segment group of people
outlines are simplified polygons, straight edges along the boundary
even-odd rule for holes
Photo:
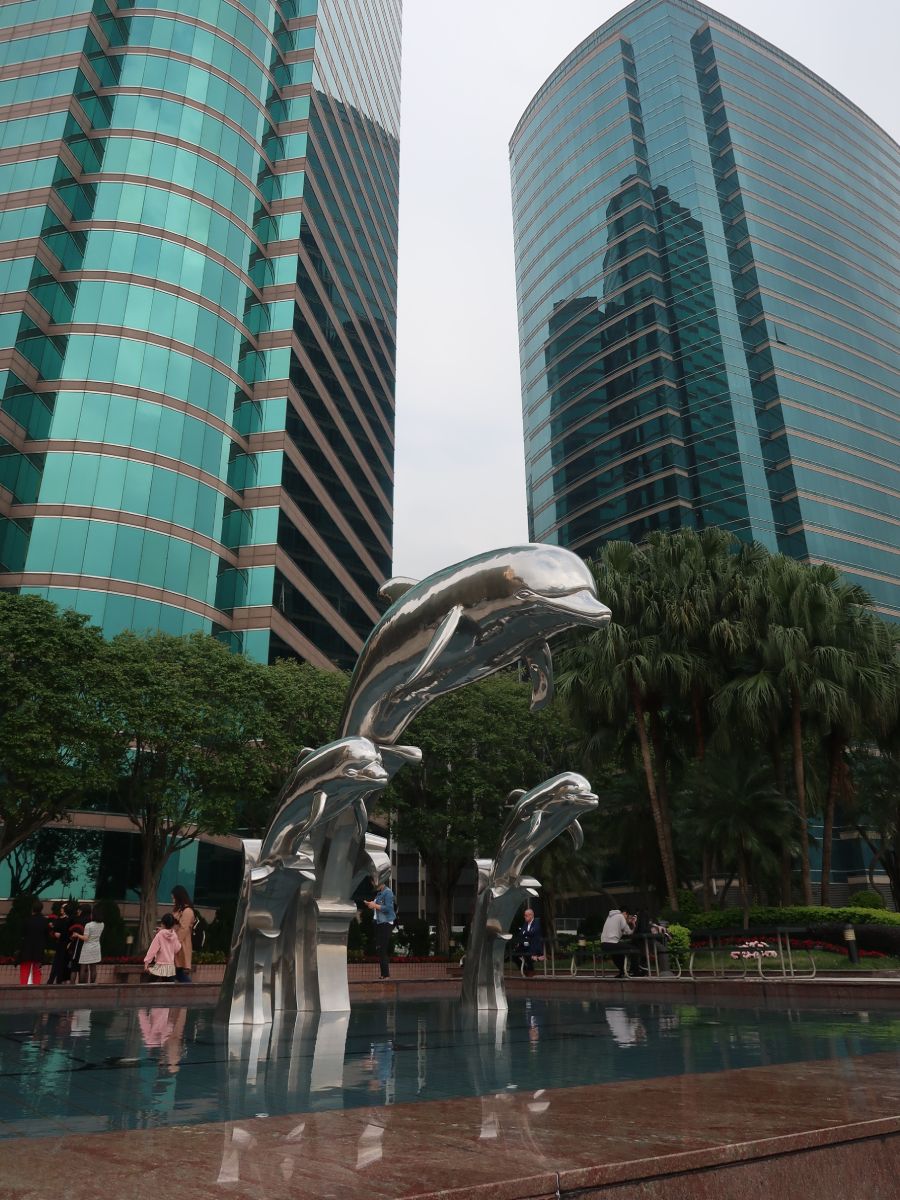
[[[26,921],[19,955],[20,983],[24,985],[41,984],[46,948],[54,949],[48,984],[75,983],[96,983],[97,967],[101,960],[101,938],[104,930],[103,913],[100,905],[80,906],[73,901],[67,903],[53,902],[49,918],[43,915],[43,902],[34,900],[30,916]]]
[[[193,942],[192,937],[196,916],[192,901],[186,889],[181,885],[176,885],[172,892],[173,908],[159,919],[157,931],[144,957],[145,982],[191,982]]]
[[[617,967],[617,978],[626,978],[626,960],[631,963],[631,974],[647,974],[649,969],[645,962],[648,948],[653,941],[663,948],[668,940],[668,934],[664,925],[651,921],[645,911],[633,913],[615,908],[609,911],[601,933],[601,952],[610,957]]]
[[[18,959],[21,985],[41,985],[46,949],[54,950],[47,983],[95,983],[102,954],[101,940],[104,930],[102,905],[80,906],[73,901],[52,903],[49,917],[44,915],[42,901],[35,900],[25,924]],[[144,958],[146,980],[156,982],[191,982],[192,937],[196,916],[190,896],[184,886],[176,885],[172,892],[172,911],[165,913],[158,923],[159,928]]]

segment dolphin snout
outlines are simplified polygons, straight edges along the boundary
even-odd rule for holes
[[[389,778],[388,773],[381,762],[378,760],[373,760],[359,769],[357,773],[358,777],[373,782],[387,782]]]
[[[600,627],[611,621],[611,610],[599,600],[590,588],[586,587],[564,595],[543,596],[544,603],[552,610],[570,614],[578,623]]]

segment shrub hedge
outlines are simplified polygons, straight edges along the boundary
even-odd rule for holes
[[[863,907],[843,907],[837,908],[812,906],[769,907],[757,906],[749,909],[749,926],[765,926],[773,930],[779,926],[796,926],[881,924],[900,927],[900,914]],[[743,909],[736,907],[719,911],[694,913],[690,923],[693,934],[741,926],[743,921]]]

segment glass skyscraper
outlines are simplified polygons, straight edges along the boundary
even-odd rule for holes
[[[27,590],[86,613],[110,635],[126,628],[213,632],[259,661],[293,653],[320,665],[350,665],[376,618],[375,591],[391,569],[400,34],[400,0],[126,0],[20,0],[0,6],[0,588]]]
[[[690,0],[638,0],[592,34],[553,72],[527,108],[510,142],[530,536],[590,554],[606,539],[638,540],[650,530],[715,524],[806,561],[830,561],[868,589],[882,613],[900,619],[900,147],[856,106],[796,61],[737,24]]]

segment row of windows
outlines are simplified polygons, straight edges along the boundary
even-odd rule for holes
[[[514,192],[522,175],[529,169],[531,163],[542,157],[545,151],[564,139],[568,130],[582,123],[586,114],[593,110],[597,96],[605,93],[611,85],[618,81],[626,86],[634,82],[627,73],[629,66],[628,60],[623,59],[616,46],[602,56],[594,59],[578,73],[579,84],[566,87],[561,100],[558,93],[550,105],[540,111],[546,114],[538,125],[533,127],[526,136],[518,138],[512,146],[510,154],[513,185]]]
[[[232,322],[181,296],[133,283],[83,281],[79,286],[72,321],[76,325],[107,325],[132,330],[140,330],[175,339],[220,361],[232,370],[236,368],[238,347],[242,333]]]
[[[104,175],[135,175],[165,182],[176,180],[180,188],[197,192],[221,205],[246,225],[251,225],[258,200],[250,186],[231,170],[216,164],[189,149],[113,131],[106,140],[103,164]],[[255,172],[255,164],[251,164],[249,179]]]
[[[130,23],[129,48],[148,48],[185,55],[217,68],[260,98],[265,83],[261,65],[269,61],[269,45],[264,33],[228,4],[221,9],[222,20],[227,21],[233,17],[242,21],[244,28],[235,45],[209,30],[193,24],[185,14],[160,12],[156,17],[133,17]],[[218,16],[211,24],[223,26]]]
[[[3,121],[0,125],[0,149],[4,149],[33,143],[53,141],[62,138],[68,114],[64,109],[55,112]]]
[[[90,392],[62,391],[57,394],[48,437],[54,440],[73,440],[134,447],[197,467],[218,478],[222,475],[225,438],[219,429],[181,411],[143,398]]]
[[[790,199],[771,190],[761,180],[751,179],[741,192],[747,215],[747,228],[754,246],[759,235],[761,248],[756,256],[764,263],[769,257],[761,247],[772,244],[777,249],[771,260],[777,265],[781,248],[807,260],[813,267],[820,266],[865,287],[896,308],[900,302],[900,292],[889,274],[881,270],[883,255],[877,256],[863,252],[842,236],[840,223],[825,219],[817,212],[815,218],[798,215],[796,203],[789,209],[785,207]]]
[[[596,110],[579,127],[565,129],[548,151],[547,158],[541,157],[518,183],[513,194],[513,211],[519,226],[525,226],[536,203],[546,202],[548,186],[574,176],[592,161],[597,152],[614,144],[619,138],[629,132],[639,139],[642,131],[636,120],[634,101],[626,94],[622,94],[621,80],[607,95],[597,97]]]
[[[190,145],[201,147],[209,153],[216,155],[234,167],[249,180],[254,181],[258,171],[259,145],[246,133],[242,134],[212,114],[195,107],[169,99],[120,93],[116,98],[111,124],[120,129],[145,131],[175,138]]]
[[[243,127],[254,140],[259,141],[272,126],[266,119],[266,110],[258,99],[254,102],[247,94],[232,83],[202,66],[159,54],[148,54],[129,48],[128,54],[124,57],[118,85],[122,90],[137,88],[164,91],[175,97],[181,96],[225,114]],[[257,96],[260,88],[253,88],[252,95]],[[117,102],[125,98],[120,93]]]
[[[184,540],[124,524],[68,518],[36,518],[33,524],[26,563],[26,571],[40,573],[78,574],[144,584],[185,595],[208,604],[213,596],[219,561],[217,556]]]
[[[0,165],[0,192],[7,194],[19,191],[46,187],[52,184],[57,165],[57,159],[53,157],[31,159]]]
[[[88,234],[82,267],[85,272],[108,270],[112,272],[139,276],[172,284],[220,305],[227,312],[240,315],[247,290],[246,283],[228,267],[197,250],[150,234],[115,230],[91,229]]]
[[[897,175],[898,166],[896,157],[882,131],[874,129],[872,123],[862,115],[853,111],[838,97],[801,73],[773,64],[762,54],[747,58],[747,48],[734,41],[727,41],[717,30],[715,50],[716,63],[724,80],[734,75],[750,83],[754,95],[771,96],[777,99],[777,110],[780,115],[784,110],[814,115],[816,127],[834,135],[835,145],[859,148],[877,159],[880,166]]]
[[[189,238],[201,246],[208,246],[241,269],[247,270],[251,244],[248,232],[201,201],[159,187],[107,182],[99,182],[92,222],[125,223],[143,226],[148,230],[161,229]],[[158,251],[162,270],[164,251],[152,234],[142,232],[139,243],[148,262]],[[190,272],[197,260],[179,246],[175,252],[182,255],[186,270]],[[100,239],[101,249],[88,269],[101,269],[109,264],[100,257],[106,244]],[[88,256],[94,238],[101,238],[98,230],[92,230],[88,242]],[[135,249],[133,262],[144,261]]]
[[[142,514],[196,531],[212,539],[219,536],[222,502],[221,493],[189,476],[133,459],[86,453],[49,453],[46,457],[39,498],[41,504],[90,504],[117,511]]]
[[[74,92],[78,72],[76,68],[57,71],[39,71],[33,74],[14,76],[0,81],[0,106],[12,105],[25,102],[30,103],[57,96],[67,97]],[[0,21],[7,9],[0,6]]]
[[[85,46],[86,26],[79,27],[26,37],[20,37],[0,43],[0,67],[79,52]]]
[[[69,337],[61,378],[117,384],[144,389],[152,382],[152,390],[187,401],[196,407],[207,410],[225,421],[230,413],[235,387],[234,382],[221,372],[191,358],[189,354],[125,337],[74,334]]]
[[[73,609],[88,616],[90,622],[102,628],[105,635],[110,638],[129,629],[141,634],[159,631],[175,636],[182,636],[197,632],[211,633],[211,622],[198,614],[166,604],[104,591],[100,592],[83,589],[39,588],[27,587],[22,589],[23,593],[39,595],[64,609]]]

